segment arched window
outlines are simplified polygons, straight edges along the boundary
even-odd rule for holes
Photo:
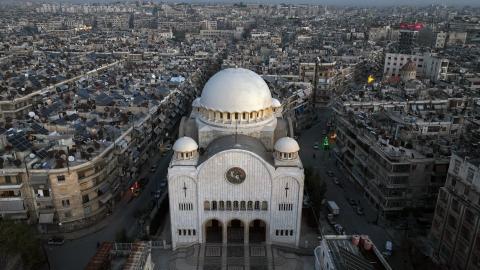
[[[211,210],[217,210],[217,201],[212,201],[212,206]]]
[[[254,117],[254,112],[251,112],[250,115],[250,119],[253,119]]]
[[[219,201],[219,210],[224,210],[224,201]]]
[[[260,202],[259,201],[255,201],[254,208],[256,210],[260,210]]]
[[[230,113],[227,113],[227,120],[230,120]]]
[[[268,210],[268,202],[267,201],[263,201],[262,204],[262,210],[265,210],[263,211]]]
[[[204,201],[204,210],[209,211],[210,209],[210,202],[208,201]]]
[[[247,209],[251,211],[252,209],[253,211],[253,202],[252,201],[248,201],[247,205]]]
[[[238,113],[234,113],[234,120],[238,120]]]
[[[290,230],[290,236],[293,236],[293,230]]]
[[[239,210],[239,205],[238,201],[234,201],[233,204],[233,210]]]
[[[246,202],[245,201],[241,201],[240,206],[240,210],[246,210]]]
[[[232,210],[232,202],[231,201],[227,201],[226,204],[226,210]]]

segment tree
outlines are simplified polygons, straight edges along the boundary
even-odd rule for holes
[[[306,167],[304,171],[305,175],[305,186],[309,192],[310,196],[310,200],[311,200],[314,207],[317,211],[321,209],[323,200],[327,189],[327,186],[325,182],[320,176],[317,171],[312,170],[310,167]]]
[[[8,260],[17,255],[21,256],[23,265],[25,269],[38,269],[44,263],[45,259],[41,249],[41,244],[39,240],[35,235],[31,227],[22,223],[16,224],[10,221],[0,221],[0,269],[7,264]]]

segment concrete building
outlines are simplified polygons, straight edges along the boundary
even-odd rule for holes
[[[418,77],[429,79],[432,81],[445,80],[447,76],[447,73],[449,61],[448,59],[437,56],[437,55],[425,53],[426,54],[407,54],[387,53],[385,57],[384,66],[384,78],[395,77],[400,77],[400,69],[409,61],[413,61],[416,65],[416,72]]]
[[[452,155],[448,172],[448,176],[444,186],[440,188],[435,212],[430,233],[430,237],[434,250],[434,258],[446,268],[443,269],[468,270],[480,269],[480,157],[478,151],[478,143],[479,135],[478,130],[473,134],[476,138],[473,144],[466,143],[462,148],[468,149],[468,151],[459,151]]]
[[[334,270],[351,269],[374,270],[390,270],[392,269],[381,253],[369,238],[365,235],[326,235],[321,238],[320,245],[314,250],[315,260],[315,270]]]
[[[208,80],[200,97],[194,101],[192,115],[182,120],[179,133],[180,138],[173,144],[174,155],[169,167],[168,173],[172,242],[172,248],[199,243],[282,243],[297,246],[299,242],[304,180],[303,167],[298,155],[299,147],[293,138],[291,123],[282,117],[280,103],[272,99],[270,91],[263,79],[252,71],[237,68],[222,70]]]

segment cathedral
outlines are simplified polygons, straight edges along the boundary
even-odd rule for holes
[[[169,204],[171,219],[172,247],[176,248],[197,243],[267,243],[280,243],[298,246],[300,234],[304,181],[304,171],[299,155],[299,145],[293,138],[293,128],[290,119],[282,117],[282,104],[272,97],[269,87],[260,76],[249,70],[238,68],[223,69],[210,78],[204,87],[201,96],[193,101],[191,115],[182,119],[179,129],[179,137],[173,145],[174,153],[168,169]]]

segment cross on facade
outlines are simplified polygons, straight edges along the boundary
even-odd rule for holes
[[[287,182],[285,188],[285,193],[287,199],[288,194],[289,186],[288,188],[288,184]]]
[[[185,181],[183,186],[182,190],[183,188],[185,199],[186,197],[187,188],[185,183]]]

